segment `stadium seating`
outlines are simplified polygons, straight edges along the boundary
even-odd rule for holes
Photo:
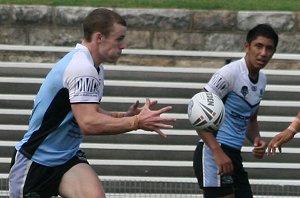
[[[105,65],[105,89],[101,105],[104,109],[116,111],[126,111],[129,106],[137,100],[144,104],[146,97],[159,100],[157,107],[172,105],[174,109],[163,116],[177,117],[177,121],[172,130],[163,130],[169,136],[163,139],[155,133],[140,130],[114,136],[100,136],[86,137],[81,148],[86,152],[90,162],[99,175],[108,193],[115,194],[127,193],[132,194],[150,193],[155,194],[181,194],[193,196],[201,193],[197,186],[192,167],[193,152],[199,139],[187,120],[187,104],[190,98],[202,88],[217,68],[176,67],[121,65]],[[14,146],[22,137],[27,127],[34,97],[47,73],[53,66],[53,62],[46,63],[6,61],[0,63],[0,182],[0,197],[6,197],[8,188],[7,179],[11,154]],[[251,153],[252,146],[246,141],[243,150],[244,165],[249,173],[255,195],[281,195],[300,196],[300,138],[296,135],[294,140],[287,144],[283,149],[283,153],[275,156],[266,156],[261,160],[255,159]],[[300,70],[275,70],[265,69],[268,79],[267,91],[262,102],[258,119],[262,135],[267,141],[278,132],[287,127],[300,109]],[[38,52],[44,50],[48,53],[65,52],[70,48],[40,46],[40,48],[29,46],[0,45],[0,52],[18,51],[23,52],[34,51]],[[126,50],[127,54],[142,56],[147,53],[170,56],[167,51],[157,50]],[[241,57],[242,53],[228,53],[215,53],[215,55],[225,59],[235,59]],[[283,55],[281,59],[300,59],[298,55]],[[186,53],[178,51],[176,56],[185,56]],[[196,57],[209,56],[199,52]]]

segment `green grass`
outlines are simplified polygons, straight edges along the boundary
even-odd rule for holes
[[[23,4],[31,5],[35,4],[55,6],[82,6],[105,7],[134,8],[182,8],[191,9],[228,10],[255,10],[278,11],[300,11],[300,0],[0,0],[0,4]]]

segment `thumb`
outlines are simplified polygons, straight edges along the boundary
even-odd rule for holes
[[[259,145],[259,139],[257,138],[254,139],[254,145],[253,143],[254,147],[255,147]]]

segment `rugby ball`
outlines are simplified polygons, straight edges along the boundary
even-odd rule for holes
[[[198,131],[198,130],[202,131],[215,132],[219,129],[222,124],[224,120],[225,114],[225,109],[224,105],[222,101],[216,94],[209,92],[199,92],[192,97],[188,104],[188,118],[193,127]]]

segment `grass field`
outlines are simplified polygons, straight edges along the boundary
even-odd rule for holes
[[[211,9],[218,10],[222,9],[229,10],[255,10],[278,11],[300,11],[300,0],[235,0],[125,0],[72,0],[13,0],[0,0],[0,4],[26,4],[31,5],[35,4],[57,6],[82,6],[105,7],[135,8],[175,8],[198,9]]]

